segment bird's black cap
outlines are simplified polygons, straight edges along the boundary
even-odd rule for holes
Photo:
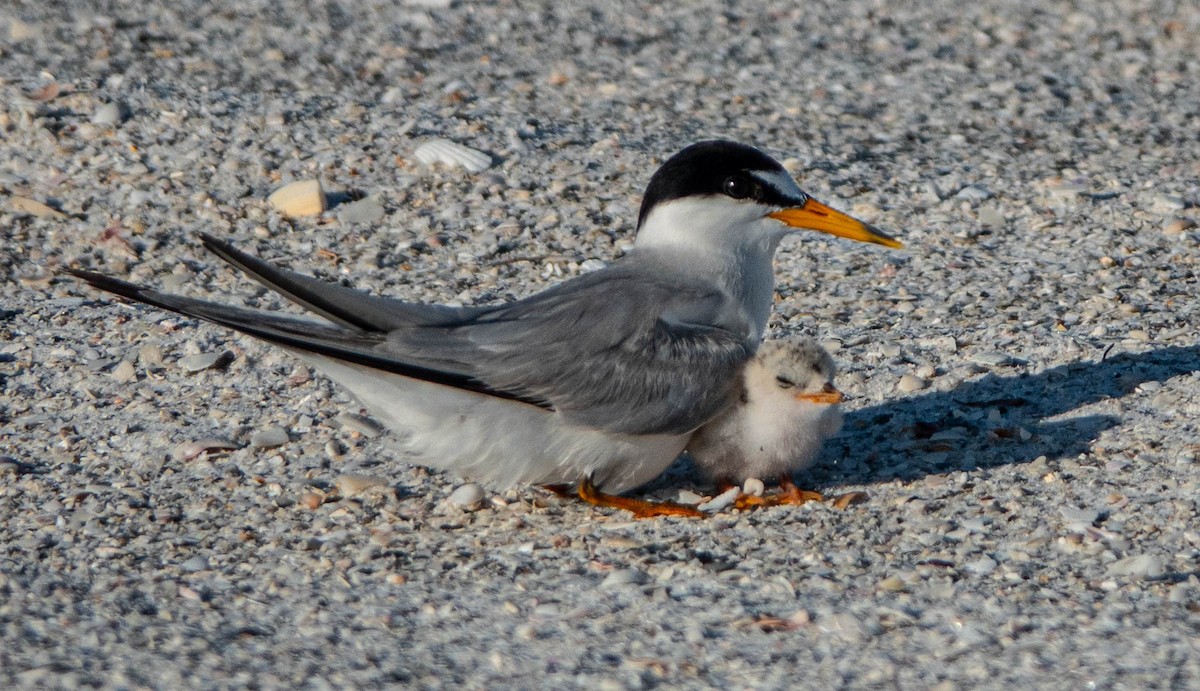
[[[664,202],[692,196],[726,195],[736,198],[754,197],[754,201],[782,207],[795,204],[800,200],[789,198],[748,174],[752,171],[786,174],[782,166],[768,155],[750,146],[727,140],[710,140],[692,144],[671,157],[655,172],[647,186],[639,212],[638,224],[639,228],[653,207]]]

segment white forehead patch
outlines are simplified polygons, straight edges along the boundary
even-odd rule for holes
[[[786,196],[798,198],[803,198],[805,195],[795,182],[790,175],[782,171],[749,171],[752,176]]]

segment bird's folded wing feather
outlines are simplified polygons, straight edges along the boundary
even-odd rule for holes
[[[681,434],[690,432],[724,409],[733,400],[740,369],[753,353],[749,326],[740,310],[711,285],[682,278],[667,265],[639,262],[633,255],[605,269],[575,279],[523,300],[498,306],[459,309],[410,303],[374,296],[275,267],[207,236],[206,246],[260,282],[333,322],[230,306],[163,293],[87,271],[70,272],[102,290],[232,328],[280,345],[424,380],[556,410],[573,423],[628,434]]]
[[[380,349],[385,333],[350,329],[317,318],[232,306],[160,292],[97,273],[78,270],[67,270],[71,274],[97,288],[130,299],[171,311],[208,321],[296,350],[313,353],[380,370],[548,408],[547,402],[491,388],[470,375],[448,370],[440,370],[398,358]]]
[[[710,286],[665,277],[636,265],[630,257],[604,270],[570,281],[521,301],[497,307],[454,325],[392,330],[381,348],[402,358],[434,368],[469,374],[496,389],[547,402],[572,422],[616,432],[636,434],[686,434],[718,413],[733,400],[741,366],[753,353],[749,326],[728,299]]]
[[[259,258],[237,249],[230,244],[207,234],[201,234],[202,243],[210,251],[264,285],[303,307],[343,326],[370,331],[386,331],[408,326],[444,323],[464,318],[472,313],[472,309],[414,303],[367,294],[361,291],[277,267]]]

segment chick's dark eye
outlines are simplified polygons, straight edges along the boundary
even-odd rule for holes
[[[735,199],[744,199],[752,197],[757,198],[760,194],[760,185],[754,181],[743,176],[733,176],[726,179],[723,184],[723,192],[728,196]]]
[[[794,382],[787,378],[783,376],[777,376],[776,381],[777,385],[781,388],[792,388],[795,384]]]

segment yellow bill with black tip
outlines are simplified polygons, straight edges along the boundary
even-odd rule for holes
[[[862,242],[878,244],[893,248],[903,248],[902,243],[879,230],[852,217],[809,198],[802,206],[787,208],[768,214],[769,217],[780,221],[791,227],[813,230]]]

